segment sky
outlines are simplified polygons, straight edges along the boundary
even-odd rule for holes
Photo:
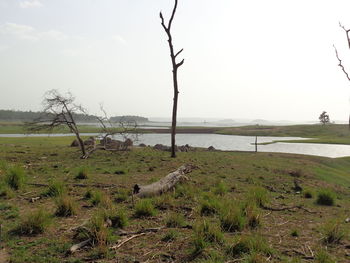
[[[338,65],[333,46],[337,47],[344,64],[350,72],[350,52],[344,31],[339,27],[339,22],[350,29],[350,0],[180,0],[172,30],[175,49],[185,48],[181,56],[186,62],[179,70],[179,100],[178,115],[180,119],[190,117],[234,119],[301,120],[317,120],[322,111],[328,111],[331,120],[347,121],[350,111],[350,85]],[[45,91],[56,89],[62,93],[71,92],[90,114],[100,114],[99,109],[101,102],[109,115],[133,115],[171,118],[173,95],[171,64],[166,36],[160,24],[159,11],[163,11],[166,20],[169,16],[175,1],[171,0],[0,0],[0,109],[11,109],[39,111]]]

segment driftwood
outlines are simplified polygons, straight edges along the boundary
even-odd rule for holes
[[[72,254],[81,248],[87,245],[91,242],[91,239],[89,239],[84,241],[83,241],[77,244],[75,244],[70,248],[69,253]]]
[[[173,189],[178,182],[183,179],[189,179],[184,175],[191,172],[195,167],[195,166],[188,164],[182,166],[175,171],[169,174],[158,181],[154,183],[147,185],[142,186],[137,184],[134,186],[133,193],[134,194],[139,197],[149,197],[159,195],[172,189]]]
[[[136,234],[132,236],[119,241],[117,244],[111,247],[110,248],[110,249],[114,249],[114,250],[119,248],[126,243],[131,240],[137,237],[142,236],[147,234],[145,233],[139,233],[141,234]]]

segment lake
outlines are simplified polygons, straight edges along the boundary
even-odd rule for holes
[[[217,134],[176,134],[176,145],[183,145],[188,144],[195,147],[207,147],[212,146],[219,150],[234,151],[255,151],[255,146],[251,144],[255,142],[255,137],[251,136],[221,135]],[[350,145],[326,144],[300,143],[278,143],[280,142],[266,145],[258,145],[258,152],[274,152],[289,153],[311,155],[328,157],[333,158],[350,156]],[[158,144],[170,145],[170,134],[144,134],[139,135],[137,144],[143,143],[151,146]],[[33,134],[29,135],[17,134],[0,134],[0,137],[44,137],[51,136],[55,137],[60,136],[75,136],[72,134]],[[258,137],[258,143],[262,143],[271,142],[279,140],[291,140],[302,139],[304,138],[292,137]],[[99,134],[93,133],[85,133],[84,136],[96,136]],[[121,139],[121,136],[116,136],[115,139]]]

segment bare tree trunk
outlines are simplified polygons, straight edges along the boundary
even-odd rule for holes
[[[175,0],[175,4],[173,9],[172,14],[167,26],[165,25],[164,20],[162,13],[163,12],[160,12],[161,24],[165,31],[168,37],[168,41],[170,52],[171,59],[173,70],[173,84],[174,92],[173,105],[172,118],[171,141],[171,157],[176,158],[175,144],[176,128],[177,116],[178,94],[179,93],[178,88],[177,72],[179,67],[184,64],[184,58],[181,62],[177,63],[176,61],[176,57],[184,50],[182,49],[175,54],[173,44],[172,42],[171,27],[176,11],[178,2],[178,0]]]

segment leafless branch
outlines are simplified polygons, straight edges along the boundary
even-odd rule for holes
[[[335,46],[333,45],[334,47],[336,56],[339,62],[338,66],[341,68],[345,75],[348,80],[350,81],[350,77],[348,73],[342,63],[342,61],[339,56],[338,53],[338,52]]]

